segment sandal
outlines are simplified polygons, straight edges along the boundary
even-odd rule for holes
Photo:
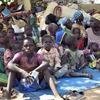
[[[84,95],[84,92],[80,91],[82,92],[79,92],[75,90],[72,91],[71,92],[70,90],[69,95],[74,96],[80,95]]]
[[[16,89],[12,89],[11,92],[11,98],[16,98],[18,94],[18,91]]]
[[[18,93],[18,91],[14,89],[11,90],[11,93],[9,93],[5,90],[7,89],[1,88],[1,94],[0,99],[5,100],[6,99],[10,100],[8,99],[13,99],[17,97]]]

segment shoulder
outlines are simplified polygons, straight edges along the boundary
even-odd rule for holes
[[[14,55],[22,56],[23,54],[23,52],[19,52]]]
[[[92,28],[88,28],[87,27],[86,32],[90,33],[91,30],[92,32]]]
[[[37,54],[43,54],[45,51],[46,50],[42,48],[38,50]]]
[[[56,47],[51,48],[52,51],[57,52],[58,51]]]
[[[77,50],[77,54],[79,57],[84,56],[84,52],[81,50]]]
[[[9,49],[6,49],[4,53],[4,57],[7,56],[13,55],[13,51]]]
[[[15,54],[14,57],[15,58],[21,58],[23,56],[23,52],[19,52]]]
[[[75,23],[72,25],[72,28],[75,28],[80,27],[79,24]]]
[[[37,63],[38,61],[40,65],[44,59],[43,55],[42,54],[38,54],[37,52],[36,57]]]

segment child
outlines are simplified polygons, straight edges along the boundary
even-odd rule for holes
[[[23,47],[21,52],[18,52],[8,64],[8,66],[7,66],[10,71],[9,74],[7,88],[6,93],[6,97],[10,98],[10,94],[13,82],[14,82],[14,78],[17,78],[19,75],[19,79],[25,78],[29,81],[28,82],[32,81],[32,80],[29,73],[34,70],[34,71],[39,72],[39,77],[38,75],[39,81],[39,85],[43,80],[43,79],[48,83],[50,87],[53,92],[56,99],[59,100],[63,100],[57,91],[53,80],[50,73],[49,74],[48,67],[48,63],[46,61],[42,60],[43,57],[35,52],[35,43],[32,38],[28,37],[24,39],[23,42]],[[38,88],[39,90],[40,86],[40,84]]]
[[[6,36],[5,32],[1,32],[0,35],[0,57],[3,59],[4,52],[6,48],[8,46],[8,42],[7,44],[6,41],[5,34]]]
[[[68,70],[70,70],[66,73],[65,77],[66,75],[69,76],[74,76],[83,77],[87,77],[91,78],[92,76],[90,74],[86,73],[79,72],[80,70],[84,71],[82,70],[86,67],[87,63],[87,61],[86,63],[82,52],[78,50],[77,49],[77,45],[76,47],[77,39],[73,36],[69,36],[71,37],[67,37],[66,44],[68,47],[68,49],[66,49],[64,55],[62,57],[62,62],[63,64],[67,64],[69,66]]]
[[[3,86],[7,84],[7,75],[5,74],[5,70],[4,67],[5,69],[4,65],[3,59],[4,60],[3,58],[6,47],[7,44],[5,40],[5,32],[0,32],[0,86]]]
[[[77,43],[77,49],[82,50],[84,49],[84,39],[81,35],[81,32],[79,28],[73,28],[72,33],[77,39],[78,40]]]
[[[43,55],[45,60],[49,62],[50,68],[50,70],[54,71],[53,72],[57,70],[58,66],[60,69],[61,65],[60,63],[61,63],[59,54],[57,50],[58,49],[54,47],[54,40],[52,36],[48,35],[44,35],[42,39],[43,48],[41,48],[38,52],[38,54],[42,54]]]
[[[91,42],[88,47],[88,49],[84,50],[84,54],[86,58],[89,63],[89,65],[91,68],[95,68],[100,69],[100,49],[98,44],[94,42]]]
[[[28,25],[26,25],[25,28],[24,36],[25,38],[28,37],[32,37],[32,27]]]
[[[21,47],[22,43],[16,39],[15,33],[13,28],[11,27],[7,29],[6,39],[8,40],[9,44],[15,52],[17,52],[21,50]]]
[[[0,23],[0,32],[4,31],[3,30],[3,25],[4,24]]]
[[[79,28],[81,32],[81,36],[84,37],[86,37],[87,34],[85,28],[83,24],[84,17],[81,11],[79,11],[79,10],[75,12],[72,19],[74,23],[73,22],[72,29],[75,28]]]

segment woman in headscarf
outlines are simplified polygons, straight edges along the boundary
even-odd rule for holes
[[[84,47],[88,46],[87,45],[87,41],[88,41],[87,37],[87,33],[83,24],[84,17],[81,11],[78,10],[78,11],[74,13],[72,20],[74,23],[72,26],[72,30],[75,28],[79,28],[81,32],[81,37],[83,37],[85,42],[84,43]]]
[[[80,12],[82,11],[78,11],[74,13],[72,20],[74,23],[72,26],[72,30],[74,28],[79,28],[81,31],[81,35],[84,37],[86,37],[86,32],[85,28],[83,24],[84,17],[82,13]]]
[[[89,28],[85,31],[87,31],[88,40],[88,44],[91,44],[89,43],[94,42],[98,44],[100,49],[100,14],[95,14],[91,17],[90,24],[90,28]]]

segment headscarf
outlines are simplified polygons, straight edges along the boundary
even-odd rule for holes
[[[98,13],[97,13],[92,16],[92,17],[100,21],[100,14]]]
[[[62,18],[61,17],[57,23],[59,25],[64,25],[67,20],[67,18],[65,17]]]
[[[82,15],[83,15],[80,10],[79,10],[75,12],[72,18],[72,22],[74,22]]]

